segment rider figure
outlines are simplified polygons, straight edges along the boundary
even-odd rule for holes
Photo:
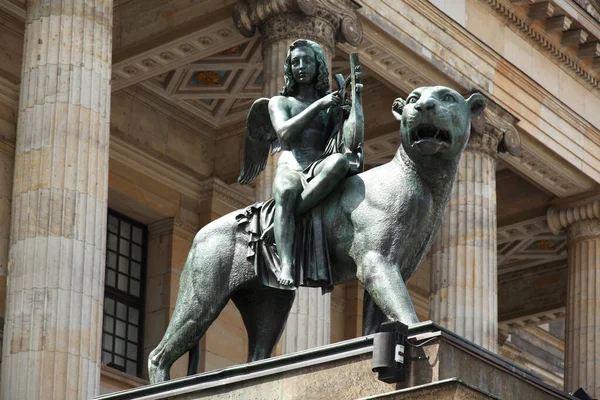
[[[317,205],[326,195],[330,193],[347,174],[349,167],[348,159],[340,153],[324,155],[325,149],[332,132],[333,118],[329,110],[339,106],[341,101],[338,92],[329,93],[329,72],[322,48],[315,42],[308,40],[297,40],[290,46],[285,63],[285,85],[280,96],[273,97],[269,102],[269,111],[272,124],[280,142],[281,152],[273,185],[273,192],[275,201],[274,230],[274,237],[281,264],[281,272],[278,282],[283,285],[293,285],[293,249],[295,230],[295,214],[300,214]]]

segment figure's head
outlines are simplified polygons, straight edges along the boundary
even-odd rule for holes
[[[310,40],[301,39],[293,42],[288,51],[284,67],[284,87],[280,94],[284,96],[293,96],[297,94],[299,85],[308,84],[314,84],[319,97],[326,95],[330,88],[329,83],[329,73],[323,50],[320,45],[315,42]]]
[[[458,157],[466,146],[469,139],[471,126],[471,119],[481,114],[485,108],[486,103],[484,97],[477,93],[472,95],[467,99],[454,90],[443,86],[422,87],[415,90],[404,100],[400,98],[395,100],[392,108],[395,118],[401,121],[401,142],[404,149],[411,159],[427,157],[437,157],[447,160],[452,160]]]

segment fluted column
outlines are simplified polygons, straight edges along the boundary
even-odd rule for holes
[[[565,366],[565,390],[571,392],[583,387],[594,398],[600,397],[600,201],[587,201],[562,209],[552,208],[548,211],[548,226],[556,233],[566,227],[568,244],[568,270],[566,320]]]
[[[99,393],[100,357],[106,224],[112,25],[112,0],[28,1],[17,134],[9,258],[8,301],[3,346],[1,389],[3,399],[88,399]]]
[[[362,30],[354,12],[356,6],[347,0],[257,0],[251,1],[241,0],[235,5],[233,18],[239,31],[250,38],[258,28],[262,36],[263,72],[263,85],[262,96],[267,97],[278,95],[284,85],[284,65],[289,46],[297,39],[310,39],[322,45],[330,71],[336,37],[340,37],[352,44],[359,44],[362,38]],[[282,353],[289,353],[328,344],[330,339],[330,294],[322,295],[319,288],[297,288],[295,301],[290,312],[287,325],[282,338]],[[256,200],[265,200],[272,197],[272,184],[276,170],[277,155],[269,158],[266,168],[257,180],[256,187]]]
[[[430,317],[435,321],[467,339],[491,351],[497,351],[497,309],[496,174],[496,167],[499,142],[509,142],[514,152],[518,152],[518,145],[509,141],[518,141],[518,136],[513,125],[500,119],[492,112],[486,110],[483,116],[473,122],[469,143],[461,158],[458,172],[446,210],[443,223],[431,249],[432,261],[430,307]]]

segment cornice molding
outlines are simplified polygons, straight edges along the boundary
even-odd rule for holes
[[[594,181],[560,161],[557,156],[551,154],[543,145],[533,141],[526,135],[521,135],[522,149],[520,155],[515,156],[505,153],[498,156],[515,170],[535,182],[554,195],[563,198],[573,196],[590,190],[596,185]]]
[[[491,8],[496,12],[502,16],[527,37],[535,42],[578,76],[589,85],[595,89],[600,89],[600,83],[596,78],[596,74],[589,71],[587,67],[578,59],[571,56],[566,52],[563,46],[557,45],[547,36],[545,32],[533,27],[530,22],[522,18],[516,14],[512,6],[501,0],[481,0],[479,1]]]
[[[422,80],[425,74],[438,75],[437,81],[449,86],[461,85],[464,92],[480,91],[520,118],[524,118],[528,112],[521,114],[517,113],[521,108],[525,110],[528,106],[516,97],[517,105],[508,104],[493,96],[494,83],[487,78],[493,74],[502,75],[505,80],[512,82],[533,98],[539,99],[543,112],[551,113],[581,133],[594,145],[600,146],[600,130],[557,98],[512,64],[508,63],[497,53],[429,2],[417,0],[402,0],[401,4],[408,8],[400,19],[405,26],[396,25],[396,16],[386,16],[382,13],[393,12],[389,6],[377,8],[374,0],[364,0],[364,6],[360,11],[365,31],[365,41],[372,35],[379,37],[379,42],[385,43],[385,47],[360,45],[359,49],[361,60],[364,66],[374,71],[393,88],[410,92],[417,85],[407,83],[402,69],[396,69],[396,60],[382,55],[406,53],[406,48],[418,48],[422,46],[413,38],[429,26],[433,26],[437,32],[444,32],[444,38],[432,38],[433,43],[428,43],[422,51],[433,63],[434,72],[426,68],[414,68],[420,62],[407,54],[403,62],[420,74],[410,80]],[[557,147],[539,141],[545,137],[531,136],[540,132],[536,124],[530,132],[531,120],[520,121],[518,130],[522,143],[522,154],[517,157],[503,153],[498,156],[525,175],[559,197],[567,197],[590,190],[596,182],[576,163],[564,161],[582,156],[574,151],[566,156],[559,155]],[[459,48],[473,54],[465,59],[477,58],[478,71],[469,64],[461,65],[462,59],[456,53]],[[446,55],[447,61],[435,49],[445,47],[445,39],[462,45]],[[578,149],[579,145],[567,137],[556,139],[547,135],[553,142],[564,140]],[[413,14],[423,16],[413,22],[414,26],[407,25],[413,21]],[[347,52],[351,50],[345,44],[337,47]],[[589,150],[583,149],[583,158],[591,156]],[[378,57],[370,57],[364,50],[373,52]],[[450,76],[455,82],[447,82]],[[386,60],[385,65],[379,60]]]
[[[214,177],[202,182],[200,190],[200,198],[211,198],[220,200],[235,208],[242,208],[251,204],[255,201],[249,198],[237,191],[233,189],[228,185],[219,179]]]
[[[510,332],[515,330],[551,322],[557,320],[565,319],[566,312],[564,307],[552,310],[533,314],[518,318],[501,321],[498,322],[499,327],[502,331],[510,333]]]
[[[194,238],[199,229],[199,228],[193,226],[182,222],[174,217],[169,217],[162,220],[149,224],[148,227],[150,237],[158,237],[164,235],[175,235],[191,242]]]
[[[115,61],[112,66],[112,92],[116,91],[146,80],[190,63],[248,41],[249,40],[238,33],[231,19],[227,18],[208,26],[142,52],[125,58],[124,54],[128,54],[132,50],[120,49],[114,57]]]
[[[146,151],[120,137],[123,133],[118,133],[113,129],[111,132],[109,157],[112,159],[118,161],[160,182],[189,197],[199,199],[203,181],[200,177],[191,174],[175,167],[170,163],[152,155]]]
[[[235,208],[243,208],[253,203],[254,199],[250,198],[245,194],[233,188],[217,178],[211,178],[203,180],[198,177],[172,165],[130,143],[116,135],[111,135],[109,158],[120,162],[139,172],[168,186],[182,194],[198,201],[209,199],[217,199]]]

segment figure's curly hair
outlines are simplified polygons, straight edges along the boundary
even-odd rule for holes
[[[310,48],[314,53],[317,66],[317,75],[315,81],[315,87],[320,98],[326,95],[330,89],[329,80],[329,71],[322,47],[314,41],[304,39],[300,39],[293,42],[289,48],[284,66],[284,86],[280,94],[284,96],[293,96],[297,94],[297,84],[294,79],[291,66],[291,54],[293,50],[302,47]]]

